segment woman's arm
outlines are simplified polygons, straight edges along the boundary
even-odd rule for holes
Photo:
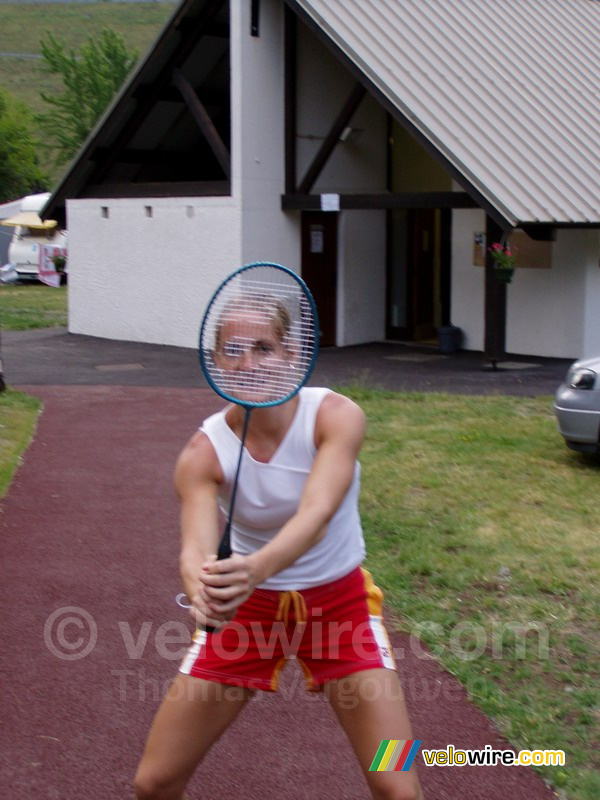
[[[253,591],[254,587],[292,564],[324,536],[329,522],[339,507],[353,480],[356,460],[364,437],[365,417],[361,409],[349,399],[331,392],[323,401],[318,411],[315,429],[316,456],[296,512],[271,541],[249,556],[234,556],[229,559],[205,565],[202,580],[211,599],[210,608],[216,614],[231,616],[239,604]]]
[[[176,463],[174,481],[180,504],[180,524],[181,534],[180,571],[185,592],[193,604],[192,614],[200,624],[216,625],[220,620],[205,615],[208,602],[201,579],[204,564],[215,559],[220,537],[221,522],[217,502],[218,487],[223,478],[217,458],[211,443],[203,433],[198,432],[191,439],[181,453]]]

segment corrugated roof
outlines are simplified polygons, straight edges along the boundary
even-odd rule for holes
[[[595,0],[294,0],[289,4],[300,8],[362,72],[423,138],[434,145],[461,180],[512,225],[522,223],[594,224],[600,222],[600,3]]]

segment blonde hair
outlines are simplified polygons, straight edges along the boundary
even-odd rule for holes
[[[222,330],[224,326],[238,310],[244,313],[256,314],[259,319],[267,319],[280,343],[287,346],[292,324],[291,316],[284,302],[276,297],[263,293],[248,292],[231,300],[226,304],[219,317],[215,331],[215,349],[219,350]]]

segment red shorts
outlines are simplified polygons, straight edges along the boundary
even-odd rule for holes
[[[228,685],[276,691],[280,673],[288,660],[296,659],[303,669],[308,690],[317,690],[327,681],[372,668],[396,668],[382,618],[382,592],[374,583],[369,573],[359,567],[347,575],[331,583],[301,591],[276,591],[257,589],[239,608],[235,618],[212,634],[199,630],[180,668],[182,673]]]

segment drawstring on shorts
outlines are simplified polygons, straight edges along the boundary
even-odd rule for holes
[[[292,590],[288,591],[280,592],[280,596],[278,610],[275,618],[277,621],[282,620],[287,627],[288,622],[290,606],[293,605],[294,614],[297,625],[304,625],[307,621],[307,608],[304,598],[300,592]]]

